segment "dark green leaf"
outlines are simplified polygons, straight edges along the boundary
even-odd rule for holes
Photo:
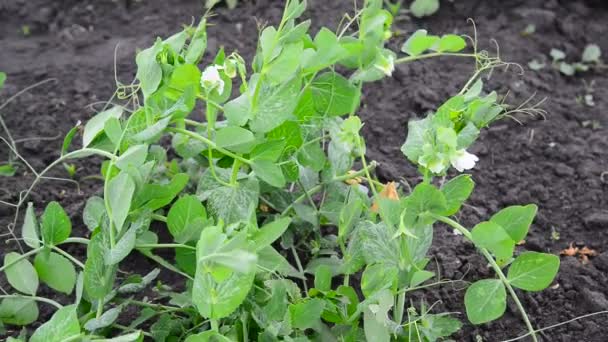
[[[41,231],[44,243],[50,245],[55,245],[64,241],[70,236],[72,227],[71,222],[64,210],[58,202],[53,201],[48,204],[42,216],[42,224]]]
[[[299,303],[289,305],[290,314],[292,327],[303,330],[316,327],[320,322],[320,318],[325,306],[325,302],[320,299],[316,298],[314,299],[308,299]]]
[[[312,93],[316,111],[324,115],[331,116],[339,116],[353,112],[359,104],[360,96],[359,89],[338,73],[332,72],[327,72],[317,77],[311,85]]]
[[[258,178],[275,187],[280,188],[284,187],[286,183],[285,177],[284,177],[280,166],[273,162],[266,160],[255,160],[251,165],[253,171]]]
[[[462,174],[452,179],[441,187],[441,191],[445,196],[447,204],[447,210],[441,214],[445,216],[450,216],[456,214],[459,210],[461,206],[471,194],[474,187],[474,183],[470,175]]]

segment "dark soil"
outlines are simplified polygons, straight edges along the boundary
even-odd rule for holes
[[[527,70],[523,76],[511,69],[507,72],[495,72],[486,87],[502,94],[510,92],[509,101],[516,104],[536,92],[538,98],[548,97],[544,109],[548,112],[546,120],[524,119],[523,125],[507,119],[487,130],[472,150],[482,159],[472,173],[478,187],[462,214],[462,221],[470,227],[508,204],[538,203],[540,210],[529,237],[518,249],[558,253],[572,243],[589,246],[600,253],[586,264],[574,257],[562,257],[562,265],[554,286],[540,293],[519,293],[535,327],[546,327],[584,314],[608,309],[608,175],[604,174],[608,169],[608,75],[595,70],[567,78],[549,66],[540,71]],[[147,47],[157,35],[166,36],[203,14],[200,0],[149,1],[71,0],[60,1],[28,0],[0,0],[0,69],[8,74],[7,84],[1,95],[2,101],[26,86],[48,78],[56,79],[26,94],[1,111],[14,139],[55,138],[50,140],[35,139],[19,143],[20,153],[39,171],[58,157],[63,135],[79,120],[86,121],[94,112],[87,104],[107,99],[115,89],[113,56],[117,43],[117,75],[122,82],[129,83],[135,72],[134,49]],[[503,59],[526,66],[532,58],[548,61],[550,48],[561,48],[572,59],[578,59],[586,43],[597,43],[608,56],[608,4],[603,1],[536,0],[492,1],[442,1],[439,13],[424,20],[399,19],[395,26],[406,36],[419,27],[434,33],[473,33],[467,17],[475,20],[482,48],[491,48],[490,39],[498,40]],[[393,79],[368,85],[362,111],[369,157],[382,163],[377,173],[384,180],[404,179],[413,184],[419,181],[416,170],[406,160],[399,149],[405,138],[407,121],[435,108],[451,95],[458,92],[471,73],[471,61],[445,58],[398,66]],[[256,23],[277,22],[282,12],[282,0],[241,1],[237,10],[219,9],[210,30],[209,51],[225,45],[228,51],[237,50],[248,59],[253,55],[257,38]],[[71,213],[77,236],[88,234],[80,219],[85,199],[101,190],[101,182],[84,178],[99,172],[99,163],[93,159],[78,163],[79,191],[71,182],[45,181],[36,188],[31,197],[38,210],[51,200],[58,200]],[[431,251],[444,278],[473,280],[492,275],[473,246],[443,227],[437,227],[435,248]],[[493,323],[480,326],[468,325],[454,338],[459,341],[475,341],[477,335],[490,342],[516,337],[526,331],[514,305],[510,304],[505,317]],[[607,316],[596,316],[546,331],[543,335],[544,341],[608,341]],[[351,0],[322,1],[310,0],[309,13],[316,28],[323,26],[336,27],[342,14],[353,9]],[[426,302],[442,301],[435,308],[439,311],[463,312],[463,287],[449,286],[424,292]],[[22,167],[15,178],[0,178],[0,200],[17,203],[20,191],[28,187],[32,179],[30,172]],[[15,214],[13,208],[0,205],[0,225],[4,233]],[[141,256],[133,256],[129,263],[138,270],[148,270],[154,266]],[[595,106],[587,106],[576,99],[588,93],[594,94]],[[521,34],[528,24],[535,24],[536,32],[528,37]],[[84,260],[83,251],[77,246],[71,246],[70,252]],[[67,174],[60,166],[51,175],[64,178]],[[2,244],[0,255],[15,247]],[[24,37],[21,27],[28,25],[31,33]],[[4,159],[9,150],[2,146],[0,156]],[[42,318],[47,318],[50,312],[43,305]],[[559,240],[552,239],[552,230],[559,232]],[[49,291],[43,290],[43,295],[55,296]]]

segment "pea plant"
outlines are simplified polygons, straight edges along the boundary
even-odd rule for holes
[[[28,251],[6,253],[1,270],[15,292],[1,294],[0,319],[6,325],[27,325],[39,320],[39,305],[55,307],[57,311],[28,338],[32,341],[106,340],[109,335],[115,342],[151,339],[158,341],[304,341],[308,340],[375,341],[436,341],[449,337],[463,326],[454,314],[435,312],[431,303],[413,303],[412,292],[448,283],[427,268],[435,223],[445,224],[476,245],[496,275],[470,284],[463,298],[469,322],[480,325],[502,317],[510,295],[535,341],[536,333],[515,290],[538,291],[550,285],[559,267],[559,257],[531,251],[514,255],[515,245],[525,237],[538,209],[532,204],[505,208],[469,230],[453,219],[475,187],[471,175],[461,174],[447,180],[448,170],[471,170],[479,158],[467,151],[485,127],[516,112],[501,102],[495,92],[485,93],[481,78],[485,71],[508,64],[487,52],[478,50],[476,38],[469,53],[465,38],[455,35],[434,36],[421,29],[410,36],[398,53],[387,48],[392,18],[381,0],[370,0],[335,32],[323,27],[314,36],[309,33],[310,20],[299,20],[307,4],[302,0],[287,0],[280,24],[262,29],[254,59],[249,65],[238,53],[216,52],[210,64],[199,67],[206,50],[208,18],[136,54],[137,79],[129,84],[117,83],[117,91],[106,107],[83,126],[73,127],[64,140],[61,156],[38,176],[68,160],[93,156],[102,157],[103,193],[88,199],[81,215],[91,237],[72,237],[72,222],[59,203],[49,202],[40,217],[31,202],[26,206],[19,246],[23,243]],[[477,70],[460,91],[424,118],[410,121],[402,152],[416,166],[424,179],[410,191],[402,191],[394,183],[382,184],[373,175],[378,163],[365,159],[366,143],[360,132],[363,124],[358,115],[363,85],[391,76],[395,65],[443,56],[472,59]],[[124,260],[135,251],[159,266],[147,274],[136,274]],[[86,261],[82,262],[65,250],[68,244],[86,245]],[[63,295],[60,302],[41,296],[39,282]],[[161,268],[184,279],[184,284],[162,281]],[[15,206],[18,215],[36,181]],[[82,136],[82,148],[70,148],[78,133]],[[26,329],[16,340],[26,340]]]

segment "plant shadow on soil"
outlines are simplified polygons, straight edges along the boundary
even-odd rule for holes
[[[602,96],[608,88],[608,74],[594,70],[568,78],[549,66],[539,71],[526,70],[523,76],[512,70],[495,72],[485,88],[510,93],[509,102],[518,103],[536,92],[539,98],[549,97],[543,108],[548,112],[547,120],[523,118],[523,126],[511,120],[500,121],[484,133],[472,150],[482,160],[472,172],[477,188],[461,214],[461,221],[470,227],[507,205],[538,203],[539,212],[526,243],[517,249],[558,253],[572,242],[596,249],[600,254],[584,264],[574,257],[562,257],[562,266],[553,287],[538,293],[519,293],[535,327],[545,327],[588,313],[608,309],[608,177],[601,178],[608,169],[608,100]],[[133,77],[135,48],[146,48],[157,36],[166,36],[203,13],[201,1],[159,1],[131,2],[103,0],[29,1],[0,2],[0,69],[9,75],[1,100],[27,86],[47,78],[57,79],[20,97],[1,112],[15,139],[58,136],[55,140],[29,140],[19,144],[20,152],[38,171],[59,157],[63,135],[79,120],[85,121],[95,112],[86,105],[110,98],[114,88],[113,58],[115,46],[120,43],[117,54],[117,75],[125,83]],[[422,20],[398,19],[394,26],[400,32],[393,49],[418,27],[436,34],[450,33],[473,34],[467,18],[475,19],[481,46],[490,49],[492,37],[500,43],[502,59],[524,65],[534,58],[547,60],[552,47],[563,49],[570,58],[578,57],[587,43],[596,43],[608,55],[608,3],[601,1],[570,1],[544,0],[484,1],[442,1],[439,13]],[[369,158],[381,162],[377,173],[382,181],[403,179],[413,184],[419,182],[415,168],[407,162],[399,149],[406,136],[407,121],[424,115],[460,89],[471,73],[471,61],[443,58],[398,66],[392,79],[370,84],[365,92],[361,111]],[[254,54],[258,22],[277,23],[282,13],[282,0],[241,1],[237,10],[218,9],[209,32],[209,52],[224,44],[227,51],[237,50],[248,59]],[[101,182],[83,177],[99,173],[99,162],[89,159],[77,163],[80,192],[71,183],[45,181],[37,187],[30,198],[39,209],[52,200],[59,200],[74,220],[74,236],[85,236],[88,232],[80,219],[86,198],[101,191]],[[443,278],[471,281],[490,276],[491,272],[473,246],[439,225],[431,253]],[[466,325],[453,339],[473,342],[478,334],[488,341],[497,341],[518,336],[526,331],[516,309],[511,302],[503,319],[481,326]],[[608,327],[605,316],[596,316],[547,331],[541,337],[546,341],[608,341]],[[352,0],[326,1],[309,0],[308,16],[313,19],[313,27],[336,27],[342,14],[352,10]],[[447,285],[418,293],[412,300],[442,301],[435,306],[437,311],[461,312],[460,318],[465,321],[462,286]],[[20,191],[28,187],[33,177],[22,166],[14,178],[0,178],[0,200],[17,203]],[[156,266],[135,252],[122,266],[124,271],[144,273]],[[0,224],[4,233],[14,214],[14,209],[0,205]],[[585,105],[576,99],[589,93],[584,84],[594,82],[595,107]],[[183,279],[163,270],[162,281],[176,287],[183,286]],[[69,246],[68,251],[83,261],[85,252],[80,246]],[[41,305],[41,323],[53,314],[50,308]],[[535,33],[525,37],[521,33],[530,23],[536,27]],[[138,313],[130,311],[121,314],[121,320],[130,321]],[[66,173],[59,167],[51,175],[65,177]],[[16,246],[3,244],[2,256]],[[553,228],[560,233],[560,240],[551,240]],[[42,294],[53,297],[57,295],[44,287]],[[21,28],[28,25],[31,33],[25,37]],[[3,159],[9,153],[5,145],[0,150]],[[3,278],[0,285],[8,286]]]

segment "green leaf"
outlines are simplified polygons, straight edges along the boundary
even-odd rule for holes
[[[310,328],[314,328],[320,323],[319,321],[322,313],[325,308],[325,302],[321,299],[316,298],[312,299],[308,299],[302,302],[295,304],[290,304],[289,309],[291,320],[291,324],[293,328],[304,330]]]
[[[129,147],[127,151],[117,158],[115,165],[122,170],[125,170],[127,167],[132,166],[137,168],[144,164],[146,160],[148,152],[148,145],[141,144]]]
[[[410,287],[415,287],[434,277],[436,273],[424,270],[420,270],[415,272],[414,273],[410,281]]]
[[[427,117],[420,120],[410,120],[408,123],[408,134],[405,143],[402,145],[401,150],[406,157],[413,163],[418,164],[420,159],[424,154],[423,146],[425,145],[428,140],[432,138],[433,123],[431,117]]]
[[[441,338],[448,337],[458,331],[462,328],[462,323],[457,319],[445,314],[431,315],[433,314],[425,314],[422,318],[422,324],[419,325],[421,331],[424,336],[426,336],[429,341],[434,341],[441,340]]]
[[[367,341],[387,342],[391,341],[391,330],[389,330],[389,325],[391,323],[388,317],[388,313],[394,302],[393,295],[387,290],[386,290],[379,293],[377,303],[366,306],[363,311],[364,330]]]
[[[220,227],[211,227],[204,230],[197,245],[197,267],[192,292],[192,299],[202,317],[217,319],[226,317],[236,310],[244,300],[252,286],[256,273],[254,269],[247,273],[239,272],[225,272],[222,265],[227,261],[241,262],[236,254],[231,254],[225,259],[221,259],[220,255],[224,250],[231,251],[231,242],[225,243],[226,235],[222,233]],[[218,273],[222,275],[220,280],[216,280]],[[253,259],[253,267],[255,267],[255,259]],[[239,266],[234,263],[234,267]]]
[[[436,220],[427,214],[441,214],[447,210],[447,202],[443,193],[431,184],[421,183],[415,187],[410,196],[405,199],[405,212],[401,218],[405,228],[414,228],[428,226]]]
[[[251,165],[251,167],[256,176],[257,177],[267,183],[275,187],[280,188],[285,187],[286,181],[280,166],[273,162],[266,160],[255,160]]]
[[[465,294],[465,305],[468,318],[473,324],[480,324],[492,321],[502,316],[506,309],[506,291],[502,282],[497,279],[485,279],[476,282],[469,286]]]
[[[339,116],[354,112],[359,103],[360,97],[360,92],[358,88],[341,75],[335,72],[327,72],[315,78],[311,85],[315,108],[317,112],[327,116]]]
[[[183,238],[183,234],[189,230],[191,225],[201,223],[207,220],[207,214],[205,208],[197,197],[193,195],[188,195],[182,197],[175,202],[171,208],[167,216],[167,224],[170,232],[175,239]]]
[[[53,252],[50,252],[49,256],[42,253],[37,254],[34,260],[34,266],[41,281],[45,283],[51,288],[68,295],[72,293],[76,280],[76,271],[73,264],[68,259],[63,256]]]
[[[163,50],[163,45],[160,39],[158,39],[153,46],[138,53],[136,57],[137,71],[136,77],[139,81],[143,93],[146,98],[157,90],[161,82],[162,76],[162,71],[161,66],[158,62],[156,57]]]
[[[426,30],[420,29],[413,33],[403,45],[401,51],[411,56],[415,56],[419,55],[427,50],[431,49],[440,39],[438,36],[428,36]]]
[[[32,201],[31,203],[29,201],[26,211],[22,228],[22,236],[24,240],[25,244],[34,249],[40,247],[40,244],[38,232],[38,224]]]
[[[505,208],[493,215],[490,221],[501,226],[515,242],[519,242],[525,238],[537,212],[537,206],[533,204],[531,204],[524,206],[512,206]]]
[[[420,18],[425,16],[429,16],[435,13],[439,8],[439,0],[414,0],[410,6],[410,10],[414,16]]]
[[[315,289],[321,291],[326,292],[331,290],[331,283],[333,274],[331,268],[327,265],[321,265],[315,270],[314,285]]]
[[[258,256],[258,265],[259,265],[272,272],[276,271],[277,272],[282,275],[296,278],[305,279],[303,275],[298,271],[275,249],[271,246],[268,246],[256,252]]]
[[[6,78],[7,78],[6,73],[2,72],[0,72],[0,89],[2,89],[4,85]]]
[[[109,181],[108,188],[108,200],[111,213],[111,218],[114,223],[117,230],[120,232],[126,220],[130,210],[131,204],[135,190],[135,184],[131,177],[124,171]]]
[[[399,271],[395,266],[383,263],[378,263],[376,264],[368,265],[364,271],[361,280],[361,289],[366,298],[370,298],[379,291],[396,286],[398,277]]]
[[[366,220],[357,226],[357,233],[361,245],[360,250],[364,257],[367,264],[381,263],[397,265],[398,261],[396,257],[399,253],[400,248],[397,240],[392,238],[393,232],[389,229],[385,223],[381,223],[375,224]]]
[[[117,320],[119,315],[121,311],[121,307],[115,307],[103,313],[100,317],[91,319],[86,322],[83,328],[90,332],[107,327],[113,324]]]
[[[0,304],[0,322],[15,325],[28,325],[36,321],[39,315],[39,310],[36,301],[28,298],[4,298]]]
[[[221,219],[227,224],[243,221],[249,221],[252,211],[256,209],[258,205],[259,189],[259,184],[257,180],[251,178],[240,181],[237,186],[224,186],[216,181],[209,171],[206,171],[200,179],[197,191],[197,196],[202,200],[207,200],[207,208],[210,215],[218,220]]]
[[[200,22],[195,31],[192,37],[189,45],[185,55],[185,59],[186,63],[191,64],[198,64],[204,53],[206,49],[207,45],[206,20],[204,17]]]
[[[306,50],[301,57],[305,74],[317,72],[336,63],[343,58],[348,55],[348,51],[343,47],[341,46],[338,38],[334,32],[326,28],[321,28],[321,29],[314,38],[315,52],[311,49]]]
[[[596,44],[588,44],[585,48],[582,55],[582,61],[587,63],[591,62],[598,63],[600,62],[601,52],[601,51],[600,47]]]
[[[105,252],[104,256],[104,260],[105,264],[109,266],[117,264],[121,261],[128,256],[135,246],[136,240],[137,227],[132,225],[125,233],[116,244]]]
[[[103,199],[97,196],[93,196],[88,199],[86,203],[85,207],[83,211],[83,221],[89,230],[92,231],[101,226],[102,219],[106,211],[105,205]]]
[[[525,252],[518,256],[510,266],[507,278],[512,286],[528,291],[539,291],[548,287],[555,277],[559,269],[560,263],[559,257],[551,254],[532,252]]]
[[[72,338],[80,334],[80,328],[75,305],[69,305],[62,308],[55,312],[50,320],[38,328],[31,337],[29,341],[32,342],[61,342],[67,339]]]
[[[310,143],[303,146],[298,152],[297,157],[298,161],[302,166],[307,167],[315,171],[319,172],[323,170],[325,166],[326,162],[326,158],[325,153],[321,147],[319,143]]]
[[[492,252],[496,257],[499,264],[501,264],[509,260],[512,256],[516,242],[509,235],[501,226],[493,222],[489,221],[487,222],[482,222],[476,225],[471,232],[474,244],[481,248],[486,248]]]
[[[3,164],[5,165],[0,165],[0,176],[11,177],[15,175],[17,170],[16,169],[13,164]]]
[[[70,236],[72,227],[71,222],[64,210],[58,202],[53,201],[48,204],[42,216],[42,226],[41,231],[44,243],[48,245],[55,245],[64,241]]]
[[[291,218],[283,217],[265,225],[253,234],[251,238],[254,243],[256,251],[260,250],[269,246],[275,241],[282,236],[289,226],[291,222]]]
[[[257,104],[251,112],[251,117],[250,126],[251,130],[257,133],[266,133],[279,126],[288,119],[293,116],[293,113],[298,102],[300,90],[301,82],[300,78],[295,77],[290,80],[277,86],[272,85],[259,79],[260,84],[256,84],[260,89]]]
[[[90,145],[96,137],[104,131],[105,123],[111,118],[120,118],[123,112],[123,108],[119,106],[116,106],[112,108],[97,114],[87,122],[84,128],[83,137],[83,147],[86,147]]]
[[[253,142],[255,138],[252,132],[246,129],[240,127],[234,126],[229,126],[224,128],[220,129],[216,132],[215,141],[218,146],[232,150],[236,147]],[[234,150],[238,152],[238,150]]]
[[[122,135],[122,128],[119,118],[111,117],[105,122],[104,127],[104,132],[107,137],[113,145],[114,147],[119,146]]]
[[[439,41],[436,51],[441,52],[458,52],[462,50],[466,47],[466,42],[461,36],[452,34],[448,34],[442,36]]]
[[[302,42],[294,42],[296,43],[287,44],[282,47],[281,53],[279,56],[266,66],[264,71],[270,80],[276,84],[284,82],[294,75],[300,64],[300,57],[303,50],[303,46]]]
[[[251,152],[250,156],[252,160],[267,160],[275,162],[280,158],[285,148],[286,144],[286,140],[272,140],[256,145]]]
[[[441,187],[441,191],[445,196],[448,209],[441,214],[445,216],[450,216],[455,214],[459,211],[461,206],[471,194],[475,184],[470,175],[462,174],[452,179]]]
[[[232,126],[241,126],[246,125],[247,121],[251,119],[251,101],[249,93],[244,93],[238,97],[228,102],[224,106],[224,114],[228,122]]]
[[[61,156],[63,156],[67,153],[76,134],[77,133],[79,132],[81,125],[80,121],[72,128],[71,128],[64,138],[62,145],[61,154]]]
[[[104,257],[107,247],[102,234],[98,233],[91,238],[87,250],[87,258],[84,271],[84,288],[89,298],[93,300],[103,299],[112,289],[114,282],[116,266],[107,266],[104,261]]]

